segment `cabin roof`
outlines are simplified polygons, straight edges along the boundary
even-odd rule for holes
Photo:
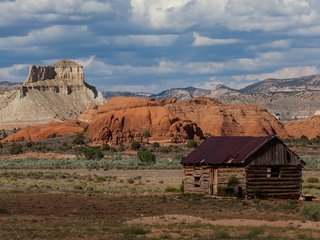
[[[183,164],[199,164],[206,165],[237,164],[244,164],[246,159],[248,159],[251,155],[255,153],[263,146],[276,137],[274,136],[253,137],[241,136],[215,136],[207,139],[185,158],[180,162]]]

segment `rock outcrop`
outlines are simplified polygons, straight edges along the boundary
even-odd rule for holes
[[[285,128],[290,136],[295,138],[299,138],[303,135],[307,136],[310,139],[315,137],[320,134],[320,116],[315,116],[313,117],[291,121],[287,122],[284,124]]]
[[[91,113],[91,118],[89,113],[83,114],[90,123],[88,129],[87,136],[93,139],[96,144],[110,143],[117,144],[122,142],[126,142],[136,139],[141,140],[144,131],[150,133],[150,140],[160,141],[165,140],[180,142],[188,138],[198,137],[202,137],[204,133],[212,135],[251,136],[277,135],[281,137],[288,137],[288,134],[280,122],[272,115],[265,110],[256,107],[248,106],[227,106],[209,98],[196,98],[191,100],[179,101],[176,99],[167,99],[158,101],[142,98],[116,97],[111,99],[105,104],[94,110],[90,109]]]
[[[289,137],[283,126],[274,116],[263,109],[251,106],[232,106],[224,105],[214,99],[202,97],[189,100],[177,100],[176,98],[157,100],[133,97],[114,97],[104,104],[99,106],[89,107],[88,110],[79,116],[78,120],[84,124],[82,128],[87,125],[86,137],[93,139],[93,144],[100,145],[107,143],[114,144],[128,143],[134,140],[146,140],[151,141],[180,143],[193,138],[204,138],[204,135],[214,135],[219,136],[223,135],[236,136],[254,136],[277,135],[281,137]],[[19,139],[17,136],[23,136],[25,140],[32,140],[39,139],[36,134],[30,134],[31,129],[37,129],[32,132],[46,132],[46,130],[40,130],[35,127],[31,128],[23,129],[14,136],[6,138],[5,141],[11,141]],[[64,125],[64,121],[50,128],[51,132],[48,136],[57,135],[61,136],[63,132],[54,130]],[[47,125],[43,125],[38,128],[48,129]],[[41,137],[46,137],[46,134],[40,133]],[[82,129],[76,128],[76,132]]]
[[[23,128],[16,133],[12,134],[5,138],[2,142],[6,142],[27,141],[34,141],[47,139],[60,136],[64,136],[73,134],[83,132],[86,125],[80,121],[72,120],[68,120],[63,122],[51,122]]]
[[[130,142],[133,140],[141,140],[148,137],[152,141],[158,141],[183,142],[187,139],[196,138],[204,138],[203,133],[197,124],[187,119],[179,119],[164,106],[159,102],[153,100],[140,98],[116,97],[113,98],[105,104],[99,107],[96,114],[91,118],[86,136],[93,139],[95,144],[102,144],[106,143],[117,144]]]
[[[0,127],[5,127],[11,125],[15,127],[19,126],[30,125],[47,122],[55,120],[63,120],[77,117],[90,106],[103,103],[103,97],[96,89],[88,84],[84,80],[84,74],[83,67],[75,62],[63,60],[56,63],[52,66],[31,66],[27,80],[22,85],[19,89],[11,92],[0,102]]]

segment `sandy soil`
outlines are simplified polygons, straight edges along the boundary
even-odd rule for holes
[[[138,224],[143,225],[154,225],[158,224],[163,225],[177,224],[181,223],[192,224],[196,223],[200,224],[204,224],[226,226],[245,226],[260,227],[264,226],[273,227],[295,227],[305,229],[320,229],[320,222],[303,221],[293,220],[285,221],[281,220],[281,221],[277,220],[273,221],[260,220],[244,219],[227,219],[209,220],[204,218],[192,216],[184,215],[172,214],[174,215],[164,215],[160,216],[144,217],[130,220],[125,223],[130,224],[134,224],[134,225]]]

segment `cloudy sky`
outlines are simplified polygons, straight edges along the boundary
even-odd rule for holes
[[[59,59],[73,59],[84,65],[87,81],[102,90],[108,90],[158,92],[167,88],[194,86],[209,89],[220,83],[237,89],[266,78],[286,78],[319,73],[320,64],[320,0],[134,0],[0,0],[0,81],[25,81],[29,64],[48,65]]]

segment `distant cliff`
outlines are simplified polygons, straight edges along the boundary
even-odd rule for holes
[[[80,114],[89,106],[93,104],[100,104],[104,101],[102,95],[97,91],[95,87],[91,86],[85,82],[84,71],[83,67],[74,61],[62,60],[50,66],[30,66],[28,77],[24,83],[17,89],[12,91],[2,98],[0,104],[0,127],[11,126],[17,126],[32,125],[38,123],[48,122],[54,120],[63,120],[77,117]]]

